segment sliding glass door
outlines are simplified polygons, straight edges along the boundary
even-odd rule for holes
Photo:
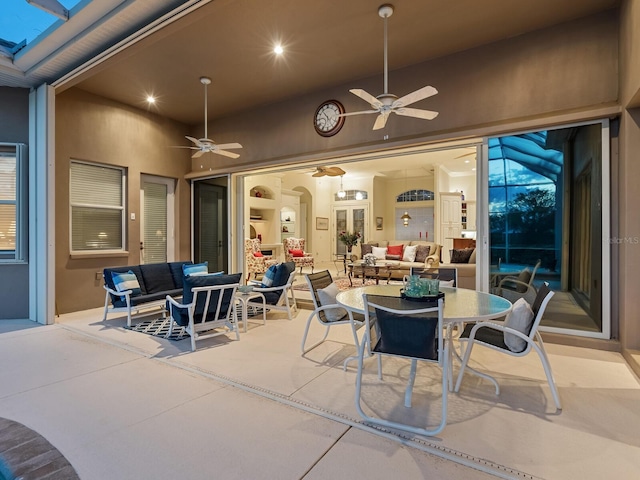
[[[555,292],[541,324],[551,330],[573,330],[575,334],[607,338],[610,330],[610,257],[607,239],[609,230],[608,165],[608,124],[599,123],[492,138],[488,140],[488,204],[490,255],[490,283],[497,294],[519,296],[533,295],[542,282],[548,282]],[[515,294],[499,287],[503,278],[514,275],[527,282],[531,273],[533,290],[516,283]]]
[[[350,205],[344,205],[346,206],[334,207],[333,212],[333,229],[335,233],[335,254],[343,254],[347,253],[347,246],[338,239],[339,234],[344,231],[355,232],[359,232],[361,236],[358,244],[366,241],[368,222],[368,206]]]
[[[195,181],[193,185],[193,261],[197,263],[208,262],[209,272],[228,271],[229,247],[228,204],[228,176]]]

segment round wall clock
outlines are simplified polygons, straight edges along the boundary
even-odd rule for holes
[[[319,135],[326,137],[332,136],[339,132],[343,125],[346,117],[338,117],[339,114],[345,113],[345,110],[342,104],[336,100],[329,100],[322,103],[315,112],[314,119],[314,128]]]

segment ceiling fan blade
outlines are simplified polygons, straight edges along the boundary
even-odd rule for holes
[[[197,150],[192,156],[192,158],[198,158],[202,156],[205,152],[204,150]]]
[[[327,170],[329,175],[335,175],[337,176],[346,174],[346,172],[342,169],[339,167],[329,167],[325,170]]]
[[[431,120],[438,116],[438,112],[426,110],[417,109],[413,108],[401,108],[393,111],[397,114],[400,115],[429,120]]]
[[[313,174],[312,173],[312,177],[321,177],[326,175],[326,173],[322,171],[318,171],[320,172],[317,172]]]
[[[236,149],[243,148],[241,144],[237,143],[228,143],[226,144],[220,144],[216,146],[218,150],[219,149]]]
[[[190,136],[185,136],[185,138],[189,140],[195,144],[195,145],[200,146],[202,145],[200,141],[200,140]]]
[[[373,129],[374,130],[376,130],[384,128],[386,124],[389,114],[387,113],[381,113],[377,118],[374,124]]]
[[[351,89],[350,92],[364,100],[370,104],[374,108],[378,108],[382,106],[382,104],[377,98],[365,91],[361,89]]]
[[[377,110],[364,110],[366,111],[348,112],[336,115],[339,117],[344,117],[348,116],[364,114],[376,113],[380,112]]]
[[[218,154],[232,158],[238,158],[239,156],[238,154],[217,148],[218,149],[212,150],[212,153],[214,153]]]
[[[430,86],[426,86],[422,88],[406,95],[394,101],[391,108],[397,108],[409,105],[416,102],[434,95],[438,93],[438,92],[434,87]]]

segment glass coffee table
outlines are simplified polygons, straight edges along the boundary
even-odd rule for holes
[[[378,286],[380,278],[386,279],[388,284],[393,271],[399,269],[399,262],[378,262],[374,265],[367,265],[362,261],[357,262],[352,262],[347,265],[349,269],[348,278],[349,278],[350,286],[353,287],[353,277],[357,278],[361,276],[363,284],[364,285],[367,278],[374,278]]]

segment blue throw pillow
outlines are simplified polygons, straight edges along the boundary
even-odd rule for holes
[[[185,276],[194,275],[204,275],[208,274],[208,262],[197,264],[183,264],[183,273]]]
[[[127,273],[120,273],[112,272],[112,279],[117,292],[121,292],[125,291],[130,290],[132,291],[131,296],[137,296],[141,295],[141,290],[139,282],[136,276],[130,269]]]
[[[274,280],[276,278],[277,270],[278,265],[273,265],[268,268],[263,277],[262,282],[262,287],[267,288],[269,288],[273,286]]]

